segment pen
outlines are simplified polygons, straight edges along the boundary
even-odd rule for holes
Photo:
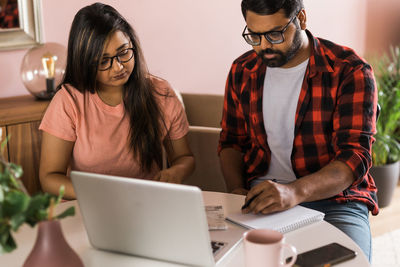
[[[259,196],[259,194],[257,194],[255,195],[248,200],[241,208],[242,210],[247,208],[255,198]]]

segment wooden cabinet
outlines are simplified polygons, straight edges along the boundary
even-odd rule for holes
[[[38,172],[39,172],[41,133],[38,129],[40,122],[50,101],[39,101],[30,95],[6,98],[0,98],[0,126],[2,130],[2,141],[6,136],[10,136],[10,138],[3,156],[9,161],[13,162],[22,166],[24,173],[22,177],[22,181],[30,194],[34,193],[41,190]]]

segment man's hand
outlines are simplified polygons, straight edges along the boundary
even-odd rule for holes
[[[253,196],[257,196],[250,204],[248,207],[242,210],[243,213],[247,213],[252,212],[256,214],[258,213],[267,214],[274,212],[281,211],[288,209],[298,204],[296,201],[296,198],[294,186],[290,184],[281,184],[271,181],[267,180],[253,187],[248,193],[246,197],[246,204]]]
[[[266,214],[274,212],[286,210],[300,203],[315,201],[332,197],[340,193],[351,185],[354,181],[354,177],[351,168],[344,163],[339,161],[333,161],[320,170],[316,172],[296,180],[288,184],[281,184],[267,180],[253,187],[246,196],[246,204],[253,196],[257,196],[255,198],[248,207],[242,210],[243,213],[249,213],[249,212]]]

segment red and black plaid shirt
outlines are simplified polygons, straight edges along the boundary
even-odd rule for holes
[[[297,105],[295,121],[295,129],[291,161],[294,172],[297,178],[316,172],[334,160],[338,160],[348,165],[353,172],[355,180],[351,186],[333,198],[336,202],[359,201],[365,203],[375,216],[378,212],[378,208],[376,200],[376,188],[372,177],[368,172],[372,164],[371,153],[371,147],[374,140],[373,135],[376,131],[376,123],[377,90],[372,68],[352,50],[323,39],[315,38],[307,31],[312,49]],[[266,66],[253,50],[244,54],[233,62],[227,81],[219,147],[218,152],[225,148],[233,148],[244,153],[244,177],[248,186],[250,181],[267,173],[271,156],[271,152],[268,146],[266,132],[264,127],[262,102],[263,88],[266,70]]]
[[[18,5],[17,0],[8,0],[7,4],[3,10],[1,10],[0,15],[0,28],[7,29],[14,28],[18,28],[19,26]]]

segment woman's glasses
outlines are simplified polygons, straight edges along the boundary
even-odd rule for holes
[[[134,49],[132,48],[128,48],[121,51],[116,55],[112,57],[103,57],[100,61],[98,68],[98,70],[103,71],[110,69],[112,66],[114,58],[120,63],[125,63],[129,61],[133,58],[134,54]]]

